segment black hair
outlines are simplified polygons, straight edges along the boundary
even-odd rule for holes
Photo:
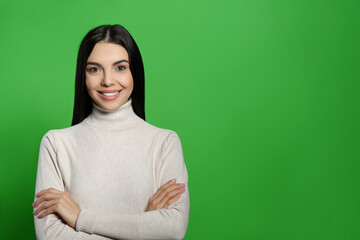
[[[132,100],[132,106],[135,113],[145,121],[145,90],[144,70],[142,58],[138,47],[131,35],[123,26],[115,24],[117,25],[103,25],[90,30],[86,35],[82,41],[79,49],[77,61],[75,85],[75,96],[72,126],[79,123],[92,113],[92,100],[87,91],[86,85],[85,72],[87,60],[97,42],[103,41],[118,44],[125,48],[129,56],[130,69],[134,83],[134,87],[130,97]]]

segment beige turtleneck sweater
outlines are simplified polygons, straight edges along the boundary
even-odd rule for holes
[[[34,217],[37,240],[47,239],[71,240],[76,239],[82,240],[113,239],[182,239],[187,231],[190,202],[189,197],[187,169],[184,162],[180,139],[174,131],[158,128],[149,124],[137,116],[132,110],[131,99],[115,111],[107,111],[94,104],[92,113],[80,123],[68,128],[48,131],[41,140],[38,164],[35,193],[52,187],[69,193],[81,210],[76,223],[76,229],[69,226],[56,214],[50,214],[43,218]],[[175,177],[178,183],[185,183],[185,191],[178,200],[167,208],[145,212],[148,201],[161,186]]]

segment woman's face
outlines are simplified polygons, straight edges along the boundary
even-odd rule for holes
[[[133,89],[133,79],[131,74],[128,54],[125,48],[117,44],[105,42],[99,42],[94,47],[87,60],[86,73],[86,84],[88,93],[95,103],[102,108],[108,110],[114,110],[118,108],[128,101]]]

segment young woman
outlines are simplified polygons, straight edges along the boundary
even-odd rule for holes
[[[104,25],[91,30],[84,38],[79,49],[76,73],[75,102],[72,126],[68,128],[48,131],[41,140],[34,203],[34,220],[37,239],[182,239],[187,231],[190,206],[187,169],[184,162],[180,139],[174,131],[158,128],[145,122],[144,101],[144,73],[142,59],[137,45],[126,29],[119,25]]]

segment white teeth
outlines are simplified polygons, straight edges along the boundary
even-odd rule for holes
[[[103,95],[108,96],[113,96],[119,93],[120,91],[112,93],[102,93]]]

